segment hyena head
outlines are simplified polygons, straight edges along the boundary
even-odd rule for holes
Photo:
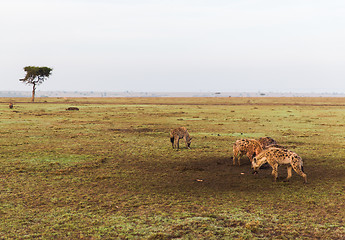
[[[188,148],[190,148],[192,137],[189,137],[189,135],[186,139]]]
[[[252,162],[251,165],[251,166],[253,170],[253,174],[257,174],[258,173],[258,169],[262,166],[261,165],[267,161],[267,160],[265,156],[259,159],[257,158],[259,157],[254,157]]]
[[[255,157],[253,157],[253,159],[251,163],[251,167],[253,170],[253,174],[259,173],[257,171],[258,168],[257,167],[257,158]]]

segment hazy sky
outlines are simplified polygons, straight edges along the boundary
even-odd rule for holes
[[[345,1],[340,0],[148,0],[0,0],[0,90],[28,90],[32,88],[18,81],[25,76],[23,66],[47,66],[53,68],[53,75],[37,89],[43,91],[59,90],[68,91],[230,91],[263,92],[345,92]]]

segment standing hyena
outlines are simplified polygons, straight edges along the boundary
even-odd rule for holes
[[[257,155],[263,150],[261,145],[257,140],[253,139],[239,139],[241,140],[237,140],[233,145],[233,165],[235,165],[236,161],[236,157],[238,161],[238,165],[240,165],[240,158],[244,155],[246,155],[252,162],[253,157],[256,155]]]
[[[172,129],[170,132],[170,138],[172,145],[173,148],[175,148],[179,149],[179,139],[184,139],[186,144],[186,146],[189,150],[190,148],[190,147],[192,136],[191,138],[186,128],[184,127],[178,127],[180,128]]]
[[[292,167],[295,172],[304,178],[304,182],[307,183],[307,175],[303,171],[303,159],[294,152],[285,149],[277,148],[270,148],[265,150],[255,157],[253,159],[252,163],[252,167],[255,171],[252,173],[257,173],[257,171],[264,163],[268,162],[272,169],[272,174],[274,177],[274,181],[276,181],[278,174],[278,165],[287,165],[287,171],[288,175],[286,181],[290,179],[292,175]]]
[[[277,143],[273,138],[269,137],[262,137],[258,139],[258,141],[261,145],[263,149],[270,145],[274,144],[278,144]]]

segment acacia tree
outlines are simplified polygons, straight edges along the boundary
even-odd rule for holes
[[[21,81],[27,84],[31,84],[33,85],[32,96],[32,102],[34,102],[36,87],[40,84],[44,82],[51,74],[53,69],[51,68],[46,67],[26,66],[25,68],[24,66],[24,71],[26,71],[26,75],[23,79],[19,79],[19,81]]]

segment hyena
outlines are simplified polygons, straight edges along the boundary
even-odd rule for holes
[[[295,172],[304,178],[304,182],[307,183],[307,176],[303,170],[303,159],[294,152],[285,149],[277,148],[270,148],[263,151],[258,155],[254,157],[252,163],[252,167],[254,171],[253,173],[257,173],[257,171],[260,167],[262,165],[267,162],[272,168],[272,174],[274,177],[274,181],[276,181],[278,176],[278,165],[287,165],[287,171],[288,175],[285,181],[287,181],[291,178],[292,174],[292,167]]]
[[[263,148],[267,147],[268,145],[277,144],[277,143],[273,138],[269,137],[262,137],[258,139],[258,140],[262,147]]]
[[[244,155],[246,155],[252,162],[253,157],[256,155],[257,155],[263,150],[261,145],[257,140],[253,139],[239,139],[241,140],[237,140],[233,145],[233,165],[237,164],[236,163],[236,157],[238,161],[238,165],[240,165],[240,158]]]
[[[170,140],[172,144],[172,147],[175,148],[179,149],[179,139],[184,139],[186,144],[186,146],[189,150],[190,148],[192,137],[191,138],[186,128],[184,127],[178,127],[180,128],[172,129],[170,132]]]

